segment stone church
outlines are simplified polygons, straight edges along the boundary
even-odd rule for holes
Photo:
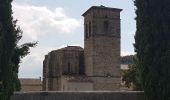
[[[45,56],[45,60],[43,62],[43,90],[50,91],[93,91],[108,90],[110,91],[115,90],[119,90],[120,86],[121,77],[120,72],[120,15],[121,9],[113,8],[102,6],[93,6],[87,10],[82,16],[84,16],[84,49],[79,46],[69,46],[56,50],[52,51]]]

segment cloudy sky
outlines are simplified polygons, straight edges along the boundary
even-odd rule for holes
[[[23,59],[21,65],[20,63],[20,68],[19,77],[26,78],[30,77],[31,78],[37,78],[42,76],[42,63],[45,55],[52,50],[53,50],[64,47],[68,45],[78,45],[83,47],[84,46],[83,41],[83,17],[81,16],[86,10],[92,6],[98,6],[102,5],[110,7],[119,8],[124,9],[121,13],[121,55],[127,55],[132,54],[134,53],[133,42],[134,44],[135,24],[135,19],[134,21],[135,16],[133,2],[133,0],[14,0],[13,5],[14,18],[18,19],[18,25],[22,28],[23,32],[23,37],[20,43],[30,42],[34,41],[38,41],[38,46],[32,49],[30,55],[29,55]]]

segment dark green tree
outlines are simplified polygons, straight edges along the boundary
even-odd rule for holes
[[[136,56],[133,56],[133,63],[128,65],[128,70],[123,70],[123,76],[122,81],[125,82],[125,86],[129,88],[132,87],[134,91],[135,90],[142,90],[141,83],[139,75],[139,68],[138,70],[139,66],[138,60]]]
[[[137,15],[136,19],[137,29],[135,37],[135,50],[137,53],[137,57],[139,61],[140,67],[139,67],[142,86],[144,90],[145,98],[145,100],[170,100],[170,38],[169,40],[170,34],[170,0],[136,0],[134,1],[136,8],[136,15]]]
[[[17,21],[13,19],[12,14],[12,5],[11,7],[12,0],[0,0],[0,100],[10,100],[10,96],[12,95],[14,91],[20,90],[20,83],[18,79],[18,70],[20,61],[22,57],[26,56],[29,52],[29,47],[33,47],[37,44],[35,43],[26,43],[22,45],[19,46],[18,43],[22,36],[22,32],[20,28],[16,25]]]

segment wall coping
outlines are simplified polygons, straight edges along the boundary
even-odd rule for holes
[[[25,91],[27,92],[22,91],[20,92],[16,92],[13,94],[31,94],[44,93],[123,93],[121,94],[128,93],[132,94],[135,93],[135,94],[138,93],[136,94],[141,93],[145,93],[142,91]]]

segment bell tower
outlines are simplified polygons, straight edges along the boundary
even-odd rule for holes
[[[87,76],[91,77],[94,82],[94,90],[117,90],[119,89],[120,79],[120,15],[121,9],[113,8],[102,6],[93,6],[85,12],[82,16],[84,16],[84,46],[85,66],[85,72]]]

